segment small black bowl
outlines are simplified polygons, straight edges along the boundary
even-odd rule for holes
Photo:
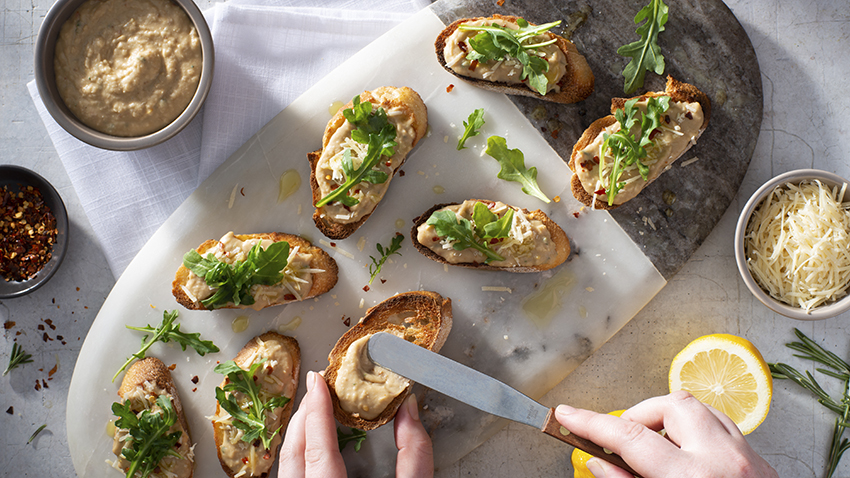
[[[21,296],[33,292],[49,280],[56,272],[63,260],[67,249],[69,224],[66,209],[62,199],[54,187],[45,178],[30,170],[22,167],[9,165],[0,165],[0,187],[4,186],[11,191],[18,192],[21,186],[32,186],[40,191],[43,197],[45,204],[49,208],[56,220],[57,237],[52,249],[52,256],[42,269],[29,279],[22,281],[10,281],[0,278],[0,299],[8,299]]]

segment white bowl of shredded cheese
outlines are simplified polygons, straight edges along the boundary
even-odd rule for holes
[[[786,172],[770,180],[755,192],[742,210],[737,224],[735,238],[735,257],[740,274],[750,291],[771,310],[788,317],[803,320],[818,320],[836,316],[850,310],[850,191],[844,178],[830,172],[809,169]]]

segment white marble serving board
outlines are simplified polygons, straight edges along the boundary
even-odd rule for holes
[[[76,471],[80,477],[119,476],[104,461],[113,458],[106,430],[118,386],[110,378],[129,355],[138,349],[141,336],[124,325],[159,324],[163,311],[178,308],[183,330],[200,332],[219,346],[222,352],[202,357],[173,345],[155,344],[148,353],[176,366],[173,375],[182,398],[196,449],[196,477],[225,476],[218,465],[209,420],[215,408],[214,389],[222,378],[211,370],[216,362],[230,359],[252,336],[300,320],[300,325],[286,333],[298,339],[302,352],[302,374],[327,366],[327,353],[347,329],[343,317],[355,323],[369,307],[399,292],[423,289],[436,291],[453,300],[454,326],[442,353],[505,381],[533,397],[541,397],[631,319],[665,284],[665,280],[606,212],[587,212],[572,198],[568,186],[570,170],[507,97],[470,87],[444,71],[434,59],[433,41],[444,25],[428,8],[392,30],[339,67],[268,123],[195,191],[150,240],[120,278],[96,318],[82,348],[70,387],[67,422],[69,446]],[[332,102],[346,102],[361,91],[385,85],[408,86],[420,93],[428,107],[430,131],[412,153],[374,215],[350,239],[334,242],[339,250],[329,250],[340,268],[340,281],[333,290],[317,299],[261,311],[186,311],[171,296],[171,281],[184,253],[209,238],[219,238],[230,230],[240,233],[276,231],[300,234],[318,244],[323,237],[313,224],[306,153],[319,147]],[[575,251],[568,262],[552,271],[535,274],[516,274],[449,268],[420,256],[405,238],[400,257],[395,255],[368,292],[362,290],[369,280],[368,265],[377,241],[386,244],[398,230],[408,237],[412,219],[434,204],[473,198],[495,199],[530,209],[541,209],[566,230]],[[501,423],[432,392],[424,395],[423,419],[433,430],[437,466],[449,464],[470,451],[497,430]],[[506,136],[509,147],[523,150],[527,166],[536,166],[542,190],[561,201],[546,204],[521,192],[518,184],[497,180],[498,163],[482,152],[488,135]],[[390,426],[371,432],[360,453],[344,452],[351,476],[392,476],[395,452]],[[566,284],[555,291],[557,305],[549,319],[531,319],[522,309],[523,300],[546,285],[552,276]],[[468,113],[483,106],[486,122],[481,135],[466,142],[470,149],[459,152],[454,149]],[[278,179],[290,168],[299,171],[303,184],[293,196],[278,204]],[[250,317],[246,331],[234,334],[230,323],[239,316]],[[500,292],[486,291],[481,287],[507,288]],[[304,394],[303,382],[296,401]]]

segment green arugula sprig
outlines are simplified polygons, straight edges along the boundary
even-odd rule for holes
[[[349,428],[350,433],[344,433],[338,425],[337,431],[339,450],[342,451],[349,442],[353,443],[355,452],[359,452],[361,448],[363,441],[365,441],[367,437],[367,433],[362,430],[354,428]]]
[[[817,371],[831,377],[839,379],[843,382],[843,396],[838,399],[832,397],[824,390],[811,373],[807,371],[804,375],[789,365],[782,363],[768,363],[774,379],[788,379],[813,393],[817,398],[818,402],[838,415],[835,421],[825,477],[829,478],[833,476],[844,453],[850,446],[850,440],[843,437],[845,431],[850,425],[850,365],[833,353],[825,349],[809,338],[795,327],[794,331],[800,342],[793,342],[786,344],[787,347],[801,353],[794,356],[827,366],[829,368],[816,368]]]
[[[255,301],[249,289],[254,285],[273,285],[281,281],[284,276],[283,271],[287,264],[290,251],[289,243],[285,241],[271,243],[266,249],[261,247],[259,242],[252,247],[245,260],[230,264],[219,261],[211,252],[204,258],[194,249],[184,255],[183,264],[190,270],[205,281],[208,286],[215,291],[211,296],[200,301],[208,309],[216,309],[232,303],[236,305],[252,305]]]
[[[650,0],[649,4],[642,8],[634,18],[634,23],[638,25],[641,21],[648,20],[644,24],[637,28],[636,33],[641,34],[641,39],[629,44],[620,47],[617,51],[619,55],[632,58],[625,68],[623,72],[625,93],[632,93],[643,86],[646,72],[651,70],[660,75],[665,71],[665,61],[657,42],[658,34],[665,30],[664,26],[668,19],[668,8],[662,0]]]
[[[291,399],[283,396],[272,397],[264,401],[260,398],[261,386],[255,380],[255,375],[258,369],[264,364],[264,360],[253,363],[247,371],[241,368],[231,360],[220,364],[213,368],[215,372],[226,375],[228,382],[223,389],[217,386],[215,390],[216,398],[221,407],[233,417],[233,425],[244,432],[242,441],[250,443],[258,439],[262,441],[263,445],[266,450],[270,449],[272,439],[279,432],[282,426],[270,433],[265,422],[265,411],[270,411],[285,406]],[[226,394],[226,392],[238,392],[247,396],[246,409],[241,406],[234,393]]]
[[[468,117],[467,121],[463,122],[465,129],[463,134],[458,142],[457,150],[465,149],[465,141],[470,138],[480,134],[479,130],[484,124],[484,108],[480,108],[473,111]]]
[[[662,114],[668,110],[670,97],[666,96],[648,98],[645,114],[636,105],[640,97],[633,98],[627,101],[623,109],[618,109],[615,113],[615,118],[620,124],[620,129],[612,134],[603,133],[602,157],[605,158],[608,150],[613,159],[613,163],[606,188],[606,193],[609,206],[613,205],[615,197],[626,184],[619,181],[625,168],[633,164],[637,166],[639,172],[644,181],[648,180],[649,166],[645,165],[642,161],[647,155],[646,147],[652,144],[650,137],[653,131],[660,126]],[[632,129],[639,120],[640,128],[636,136],[632,133]],[[600,165],[599,170],[600,180],[603,180],[604,168]]]
[[[472,248],[482,253],[485,257],[485,264],[494,261],[505,261],[504,257],[492,250],[489,246],[490,241],[508,237],[513,218],[514,209],[508,209],[507,213],[500,218],[489,210],[486,204],[479,202],[474,205],[473,214],[473,221],[457,216],[454,212],[447,210],[436,211],[427,219],[426,224],[433,226],[438,236],[443,237],[452,242],[452,247],[456,250],[463,250]]]
[[[149,325],[143,327],[125,326],[129,329],[153,334],[148,341],[148,335],[144,335],[142,339],[141,349],[136,353],[130,356],[119,370],[117,371],[112,380],[114,382],[118,375],[123,371],[136,359],[140,360],[145,358],[147,350],[156,342],[161,342],[166,343],[172,340],[180,345],[184,352],[188,346],[193,348],[199,355],[203,356],[207,353],[212,353],[219,352],[219,348],[211,341],[200,340],[200,333],[196,333],[180,332],[180,323],[174,324],[178,314],[177,310],[170,312],[166,310],[163,314],[163,318],[160,324],[156,328]]]
[[[466,31],[479,31],[479,33],[467,41],[472,48],[466,56],[468,60],[483,62],[498,61],[511,57],[517,59],[522,66],[521,80],[527,80],[531,87],[542,95],[547,93],[548,80],[545,74],[550,69],[547,61],[536,54],[533,50],[555,43],[555,38],[543,42],[529,43],[533,38],[546,32],[562,22],[558,21],[540,25],[532,26],[525,19],[517,18],[518,29],[507,28],[496,25],[483,25],[479,26],[465,25],[460,25],[457,30]]]
[[[347,194],[353,186],[365,181],[375,184],[380,184],[386,182],[389,176],[385,172],[372,169],[378,164],[382,157],[391,157],[397,144],[396,139],[397,134],[395,126],[388,121],[386,112],[382,107],[372,112],[373,106],[370,102],[361,102],[359,94],[353,98],[353,107],[343,111],[343,116],[355,127],[351,136],[354,141],[367,145],[367,153],[359,167],[354,169],[350,149],[346,149],[343,154],[343,159],[341,163],[345,181],[342,185],[318,201],[315,206],[321,207],[332,202],[337,201],[348,207],[358,204],[359,200]]]
[[[391,243],[386,248],[379,243],[376,244],[376,248],[380,256],[377,260],[374,256],[369,256],[373,263],[369,265],[370,277],[369,283],[370,285],[380,272],[383,265],[391,255],[402,255],[399,251],[402,242],[404,238],[403,234],[398,233],[391,239]]]
[[[498,136],[490,136],[487,141],[487,148],[485,152],[499,162],[501,168],[497,176],[498,178],[510,181],[519,182],[522,186],[522,190],[525,194],[533,196],[549,204],[551,200],[544,194],[537,183],[537,171],[536,167],[526,168],[524,164],[524,154],[518,149],[509,150],[506,145],[506,139]]]
[[[126,478],[133,478],[138,471],[142,478],[149,476],[159,464],[162,459],[167,456],[182,457],[173,448],[182,435],[182,431],[168,432],[177,420],[177,414],[173,407],[171,399],[165,395],[159,395],[156,401],[160,411],[145,410],[138,416],[132,411],[130,401],[112,404],[112,410],[115,416],[119,417],[115,424],[116,428],[127,429],[130,437],[121,452],[122,456],[131,463],[126,473]]]
[[[30,437],[27,442],[28,445],[32,443],[35,439],[47,426],[47,424],[43,424],[37,428]]]
[[[9,358],[9,362],[6,368],[3,373],[3,376],[7,375],[10,371],[22,364],[28,363],[32,363],[33,361],[30,354],[26,354],[17,342],[13,342],[11,353]]]

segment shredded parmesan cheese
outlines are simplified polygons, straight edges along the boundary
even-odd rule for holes
[[[755,212],[748,225],[744,244],[748,268],[756,281],[769,295],[787,304],[802,308],[808,313],[814,308],[844,297],[850,284],[850,202],[843,202],[846,183],[841,189],[825,187],[818,179],[796,185],[787,183],[774,189]]]
[[[484,292],[503,292],[512,293],[512,289],[508,287],[500,286],[482,286],[481,289]]]

